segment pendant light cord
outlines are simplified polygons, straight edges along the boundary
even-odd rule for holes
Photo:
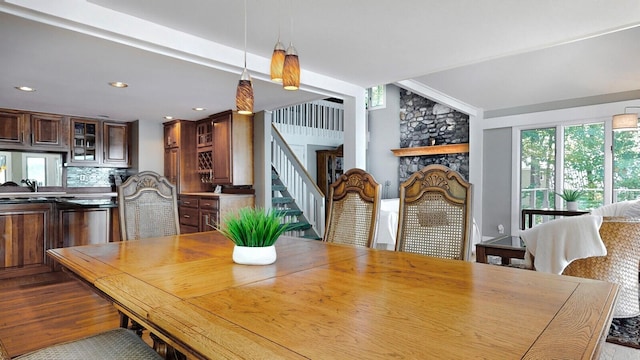
[[[246,70],[247,64],[246,66],[247,60],[246,62],[247,56],[247,0],[244,0],[244,67]]]

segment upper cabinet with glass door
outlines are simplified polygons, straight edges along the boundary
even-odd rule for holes
[[[70,149],[70,155],[68,161],[69,164],[82,165],[93,165],[99,163],[98,141],[99,137],[99,121],[95,120],[77,119],[71,119],[71,131],[72,143]]]
[[[117,122],[71,118],[71,130],[72,143],[70,147],[69,156],[67,165],[77,166],[96,165],[103,167],[114,167],[125,168],[130,166],[130,145],[131,123],[125,122]]]
[[[35,113],[29,113],[13,110],[5,110],[0,110],[0,146],[4,149],[59,151],[65,151],[69,146],[68,127],[69,122],[67,118],[59,115],[55,115]]]

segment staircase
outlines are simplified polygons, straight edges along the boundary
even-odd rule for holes
[[[325,196],[285,140],[280,131],[285,132],[288,136],[295,137],[299,144],[311,144],[335,147],[344,142],[344,112],[342,104],[329,101],[322,100],[309,103],[292,106],[275,110],[271,114],[271,141],[265,147],[266,163],[270,160],[272,171],[270,181],[268,170],[264,174],[264,184],[272,183],[271,204],[273,208],[286,211],[289,221],[304,224],[302,230],[293,232],[289,235],[317,239],[321,239],[325,230]]]
[[[304,215],[303,211],[299,208],[295,200],[282,181],[275,168],[272,167],[271,177],[272,181],[272,208],[281,212],[284,213],[284,221],[298,225],[298,230],[287,232],[286,235],[311,239],[321,240],[321,238],[318,233],[314,230],[312,226]]]

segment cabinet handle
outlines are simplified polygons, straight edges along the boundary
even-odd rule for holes
[[[183,201],[183,204],[186,205],[190,205],[191,204],[190,201]]]
[[[33,145],[34,143],[34,136],[33,132],[30,136],[30,144]]]
[[[190,218],[190,216],[185,214],[185,215],[182,216],[185,218]]]

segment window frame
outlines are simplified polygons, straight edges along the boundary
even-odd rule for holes
[[[521,131],[544,128],[556,128],[556,163],[555,184],[564,184],[563,171],[556,171],[559,169],[564,169],[564,146],[559,146],[559,141],[564,141],[564,127],[585,124],[604,123],[604,170],[605,174],[604,179],[604,205],[612,204],[613,195],[613,131],[611,118],[607,119],[599,118],[593,118],[589,119],[580,119],[561,122],[529,124],[512,127],[512,147],[513,151],[512,162],[512,169],[511,194],[512,198],[511,205],[511,229],[519,229],[520,225],[521,193],[521,140]],[[556,204],[561,203],[562,199],[556,194]]]
[[[382,109],[386,108],[386,85],[376,85],[378,86],[374,86],[367,89],[367,110],[375,110]],[[376,88],[380,88],[382,93],[380,97],[382,103],[377,105],[372,105],[373,103],[373,89]]]

